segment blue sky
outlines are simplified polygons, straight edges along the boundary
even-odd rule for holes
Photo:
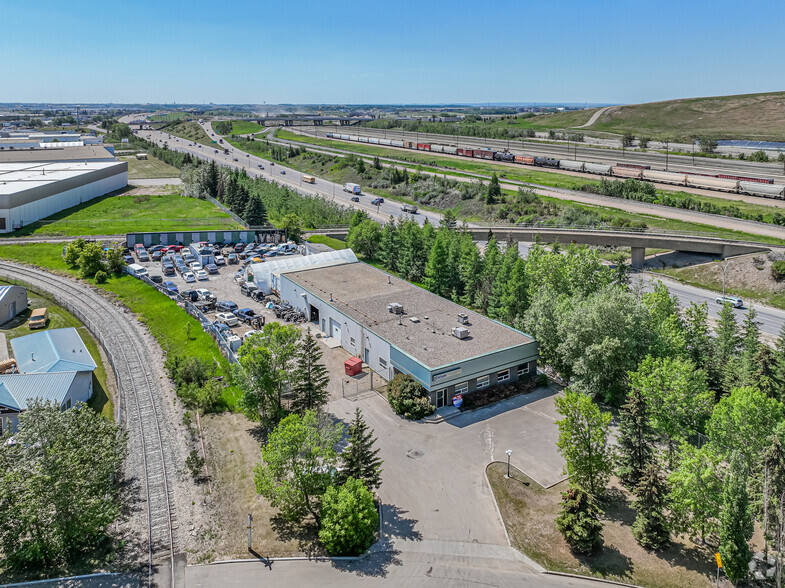
[[[363,1],[193,1],[0,0],[0,102],[20,101],[33,102],[325,103],[546,102],[633,103],[673,98],[785,90],[785,66],[781,60],[785,2],[764,0],[554,1]]]

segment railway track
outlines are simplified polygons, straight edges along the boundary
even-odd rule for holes
[[[129,448],[126,469],[130,478],[136,478],[144,492],[147,519],[148,587],[153,585],[154,568],[161,564],[170,566],[171,585],[174,585],[175,532],[177,525],[169,476],[173,467],[172,449],[163,433],[166,429],[160,391],[145,359],[148,350],[144,342],[136,335],[136,328],[127,314],[91,288],[48,272],[14,263],[0,262],[0,276],[25,282],[33,288],[46,293],[78,317],[99,341],[111,363],[117,379],[118,391],[117,420],[128,430]]]

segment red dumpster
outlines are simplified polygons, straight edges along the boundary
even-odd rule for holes
[[[357,357],[351,357],[344,362],[346,375],[353,376],[361,373],[362,369],[362,360]]]

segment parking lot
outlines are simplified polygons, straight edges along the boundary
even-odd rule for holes
[[[136,255],[134,255],[134,263],[144,267],[151,279],[160,276],[163,281],[172,281],[180,293],[190,290],[207,289],[214,295],[217,301],[230,301],[236,303],[239,309],[248,308],[253,310],[256,315],[261,315],[265,321],[277,320],[273,311],[266,308],[264,303],[255,300],[241,293],[240,283],[235,279],[235,273],[247,267],[242,260],[237,264],[218,265],[218,273],[207,275],[207,279],[187,283],[181,273],[176,271],[174,275],[165,276],[161,261],[139,261]],[[239,322],[239,324],[229,327],[230,333],[241,337],[253,329],[251,325]],[[218,311],[206,311],[206,317],[215,322]]]

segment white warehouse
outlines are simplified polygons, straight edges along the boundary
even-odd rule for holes
[[[128,174],[127,163],[114,161],[82,161],[84,162],[12,163],[0,163],[0,233],[9,232],[66,209],[83,203],[127,186]]]

